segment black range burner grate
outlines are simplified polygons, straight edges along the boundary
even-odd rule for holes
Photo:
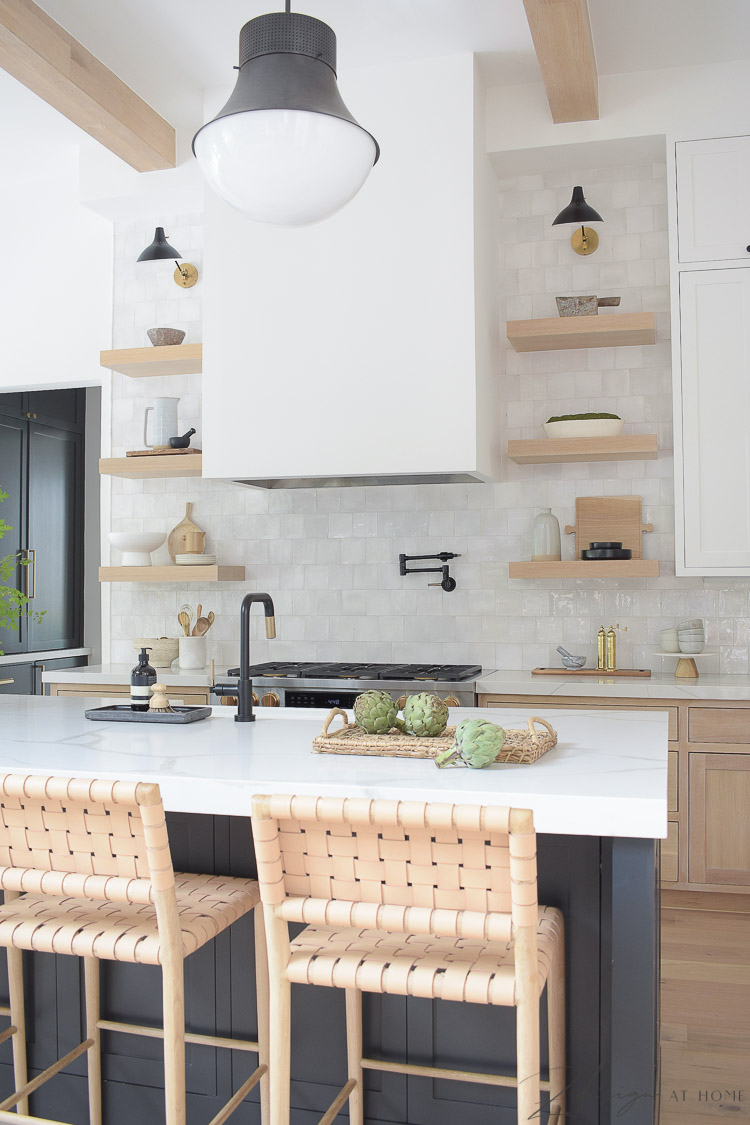
[[[459,682],[474,679],[482,673],[481,665],[386,664],[382,663],[333,663],[274,661],[250,666],[250,674],[252,679],[279,678],[377,680]],[[228,675],[239,675],[239,669],[229,669]]]

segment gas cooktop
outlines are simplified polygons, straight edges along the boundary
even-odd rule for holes
[[[296,679],[334,680],[345,679],[356,680],[427,681],[451,683],[473,680],[482,674],[482,667],[477,665],[424,664],[343,663],[294,662],[279,661],[258,664],[250,666],[250,676],[255,682],[265,678],[281,679],[285,678]],[[239,668],[227,671],[229,676],[239,675]]]

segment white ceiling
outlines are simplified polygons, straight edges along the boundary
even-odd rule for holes
[[[180,119],[180,98],[201,89],[232,85],[239,30],[244,21],[283,5],[269,0],[59,0],[38,0],[43,8],[169,120]],[[343,76],[348,67],[465,52],[481,53],[486,74],[494,84],[533,82],[540,77],[521,0],[308,0],[300,8],[332,25],[339,40],[339,72]],[[750,0],[588,0],[600,75],[750,58]]]

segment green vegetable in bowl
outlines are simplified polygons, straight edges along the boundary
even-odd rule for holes
[[[506,738],[505,729],[485,719],[464,719],[456,728],[454,744],[450,749],[438,755],[434,760],[439,768],[452,764],[463,764],[476,769],[486,767],[496,760],[504,745]]]
[[[611,413],[603,412],[599,413],[587,412],[588,413],[569,414],[558,416],[552,416],[546,421],[553,422],[575,420],[612,419],[620,420],[620,416]]]

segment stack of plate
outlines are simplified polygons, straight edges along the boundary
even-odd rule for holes
[[[632,557],[632,549],[622,549],[622,541],[616,542],[608,542],[598,541],[596,542],[591,542],[588,550],[582,550],[581,557],[584,560],[630,560]]]
[[[196,554],[184,553],[175,555],[175,561],[177,565],[196,566],[211,566],[216,565],[217,557],[215,554]]]
[[[702,652],[705,647],[705,632],[703,619],[695,619],[678,624],[677,629],[679,647],[681,652],[685,654],[697,654]]]

